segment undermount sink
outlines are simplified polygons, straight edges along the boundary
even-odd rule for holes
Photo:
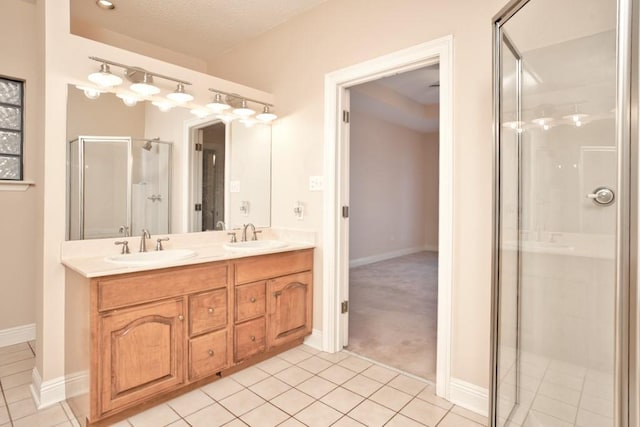
[[[250,241],[225,243],[224,246],[225,249],[239,251],[244,251],[263,250],[280,248],[288,246],[287,242],[276,240],[252,240]]]
[[[198,254],[194,251],[189,249],[169,249],[165,250],[159,251],[142,252],[130,254],[124,254],[105,257],[105,261],[126,266],[143,266],[161,264],[194,257]]]

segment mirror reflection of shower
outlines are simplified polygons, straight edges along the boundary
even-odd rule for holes
[[[165,234],[170,232],[170,218],[171,142],[162,141],[158,138],[146,139],[126,137],[111,137],[81,136],[69,142],[68,160],[68,238],[72,240],[117,237],[140,234],[143,228],[148,229],[153,234]]]

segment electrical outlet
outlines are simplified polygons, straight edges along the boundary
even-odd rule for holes
[[[323,191],[323,176],[310,176],[309,179],[309,191]]]
[[[239,193],[240,191],[240,181],[230,181],[229,187],[229,191],[232,193]]]

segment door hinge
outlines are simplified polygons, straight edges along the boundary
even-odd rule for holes
[[[195,151],[199,151],[197,152],[203,151],[203,144],[197,143],[195,145]]]
[[[346,300],[341,303],[341,313],[344,314],[348,312],[348,301]]]
[[[196,204],[195,205],[195,211],[200,212],[198,211],[202,211],[202,204],[198,203]]]
[[[343,110],[343,118],[342,118],[344,123],[349,123],[350,121],[350,112],[347,110]]]
[[[342,217],[345,218],[349,218],[349,206],[342,206]]]

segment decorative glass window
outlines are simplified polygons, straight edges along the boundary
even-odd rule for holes
[[[24,81],[0,77],[0,180],[23,180],[23,97]]]

